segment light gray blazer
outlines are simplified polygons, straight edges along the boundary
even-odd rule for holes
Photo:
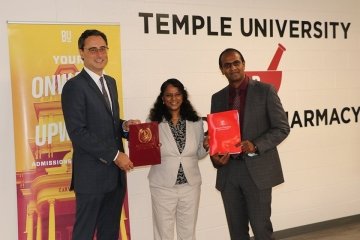
[[[159,137],[161,145],[161,164],[151,166],[148,176],[149,182],[158,185],[166,187],[171,187],[175,185],[179,167],[181,162],[189,185],[201,185],[201,176],[198,163],[198,160],[204,158],[207,154],[206,150],[203,147],[204,132],[203,127],[203,121],[201,120],[196,122],[186,121],[186,143],[183,151],[180,155],[177,145],[170,128],[168,122],[165,120],[159,124]]]

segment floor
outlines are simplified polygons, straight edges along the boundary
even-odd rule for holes
[[[353,223],[341,224],[340,226],[334,227],[328,229],[315,231],[308,233],[286,238],[281,238],[278,240],[360,240],[360,222],[351,222]]]

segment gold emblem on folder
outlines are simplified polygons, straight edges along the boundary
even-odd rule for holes
[[[152,137],[152,133],[150,129],[151,128],[142,128],[144,129],[140,129],[138,133],[138,141],[141,143],[147,143],[151,141]]]

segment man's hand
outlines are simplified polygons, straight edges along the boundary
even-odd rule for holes
[[[227,164],[230,158],[230,154],[228,153],[224,154],[226,155],[221,155],[217,154],[210,156],[210,157],[214,164],[218,166],[222,166]]]
[[[125,171],[128,171],[134,168],[133,164],[129,158],[125,153],[121,152],[119,152],[119,153],[115,161],[114,161],[117,166],[121,169]]]
[[[255,146],[251,141],[247,140],[243,141],[239,144],[236,145],[239,146],[240,144],[242,152],[247,153],[247,154],[250,153],[256,153],[257,150]]]
[[[125,121],[123,125],[125,131],[129,131],[129,126],[135,124],[140,124],[141,122],[140,120],[136,119],[131,119],[126,121]]]

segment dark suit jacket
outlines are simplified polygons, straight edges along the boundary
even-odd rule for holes
[[[124,152],[121,136],[125,136],[122,127],[123,120],[119,119],[119,110],[117,90],[115,80],[109,76],[105,76],[105,80],[107,84],[110,94],[113,108],[113,114],[106,104],[105,100],[97,85],[86,71],[82,70],[78,75],[66,82],[62,91],[62,106],[66,127],[73,146],[73,157],[72,161],[73,167],[71,186],[77,193],[104,193],[113,190],[117,185],[119,180],[125,188],[125,174],[113,162],[118,150]]]
[[[253,180],[259,189],[263,189],[270,188],[283,182],[284,180],[279,155],[276,147],[288,136],[290,129],[286,115],[279,98],[276,92],[272,86],[258,81],[250,80],[248,86],[245,105],[244,119],[241,127],[241,131],[242,140],[250,140],[258,147],[259,155],[251,157],[245,155],[245,161],[251,176]],[[212,95],[211,106],[211,113],[230,110],[228,105],[229,93],[229,86]],[[217,173],[216,188],[221,191],[224,187],[228,176],[229,165],[225,165],[221,167],[214,165],[218,169]]]

